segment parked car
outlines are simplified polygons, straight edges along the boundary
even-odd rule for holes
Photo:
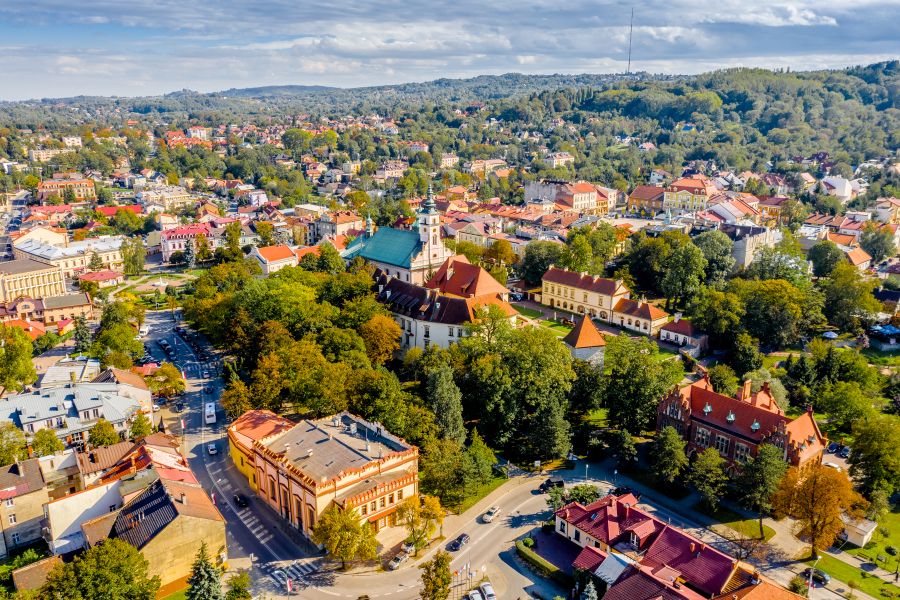
[[[207,450],[209,455],[214,455],[218,454],[217,446],[213,443],[211,443],[207,445]]]
[[[824,586],[830,583],[831,578],[829,574],[817,569],[807,568],[801,574],[804,579],[809,581],[810,577],[814,583]]]
[[[249,504],[248,500],[241,494],[234,494],[233,500],[236,506],[240,508],[246,508]]]
[[[159,405],[154,403],[152,406],[152,411],[155,412],[156,412],[160,410],[160,406]]]
[[[401,552],[394,556],[389,563],[388,568],[391,570],[395,570],[399,569],[402,564],[408,560],[409,556],[406,552]]]
[[[207,371],[203,371],[202,374],[202,378],[204,379],[208,379],[209,377],[209,372]]]
[[[611,494],[618,496],[629,494],[633,495],[639,499],[641,495],[638,491],[628,487],[621,486],[615,488],[610,491]]]
[[[480,592],[479,590],[471,590],[466,597],[469,600],[484,600],[484,598]]]
[[[461,534],[448,545],[449,549],[454,552],[459,550],[470,541],[470,536],[466,533]]]
[[[841,446],[836,442],[831,442],[826,449],[826,452],[830,454],[834,454],[838,452],[840,450]]]
[[[849,446],[845,446],[838,452],[838,456],[843,459],[849,459],[849,458],[851,454],[851,449]]]
[[[486,582],[481,584],[479,588],[482,595],[483,595],[485,600],[496,600],[496,596],[494,592],[493,588],[490,582]]]
[[[498,506],[494,506],[488,509],[488,510],[482,517],[483,522],[488,523],[492,522],[497,515],[501,512],[501,508]]]
[[[564,487],[565,482],[563,478],[559,476],[551,476],[545,481],[540,485],[539,490],[542,492],[547,492],[550,488],[555,487]]]
[[[183,412],[185,407],[183,403],[179,402],[177,402],[174,407],[173,409],[175,413],[179,413]]]
[[[415,546],[412,542],[406,541],[401,546],[401,551],[406,553],[408,554],[412,554],[415,550]]]

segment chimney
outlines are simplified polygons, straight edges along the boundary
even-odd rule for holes
[[[183,492],[181,492],[180,497],[180,501],[182,505],[187,505],[187,498],[185,493]]]
[[[692,542],[690,544],[690,552],[693,554],[696,550],[696,543]]]
[[[749,403],[750,398],[752,386],[752,382],[748,379],[744,381],[742,389],[740,391],[740,395],[739,399]]]
[[[676,312],[673,316],[673,321],[674,323],[678,323],[680,320],[682,316],[682,313],[680,312]]]
[[[811,416],[813,415],[813,408],[812,404],[807,404],[806,408],[806,412]]]

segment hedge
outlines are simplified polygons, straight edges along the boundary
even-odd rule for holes
[[[517,553],[539,574],[554,580],[566,587],[571,588],[574,584],[574,580],[571,575],[563,571],[547,561],[525,545],[522,540],[517,540],[516,545]]]

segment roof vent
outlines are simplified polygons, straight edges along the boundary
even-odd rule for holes
[[[736,418],[735,414],[731,411],[730,410],[726,418],[726,419],[728,423],[732,423],[734,422]]]
[[[356,422],[351,422],[350,427],[350,434],[354,436],[357,432],[357,426]]]
[[[712,408],[710,404],[706,403],[703,409],[703,414],[708,415],[712,412]]]
[[[759,430],[761,426],[759,422],[755,419],[751,426],[751,430],[755,432]]]
[[[334,416],[332,419],[332,426],[334,427],[338,427],[340,423],[340,420],[338,416]]]
[[[306,454],[307,458],[311,457],[313,454],[313,450],[311,447],[309,450],[308,448]]]

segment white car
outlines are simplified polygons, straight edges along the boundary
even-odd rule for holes
[[[160,410],[160,409],[159,405],[155,404],[153,404],[152,407],[152,411],[155,412]]]
[[[409,556],[406,552],[401,552],[393,557],[388,566],[390,570],[395,570],[399,569],[402,564],[408,560]]]
[[[212,455],[216,455],[218,452],[216,445],[213,443],[207,444],[207,448],[208,454]]]
[[[495,518],[501,511],[501,508],[498,506],[492,506],[482,517],[483,522],[488,523],[492,522]]]
[[[485,600],[479,590],[473,590],[469,592],[468,597],[467,595],[468,600]]]
[[[484,596],[484,600],[496,600],[496,596],[494,592],[493,588],[490,582],[486,582],[480,585],[480,593]]]
[[[202,374],[202,378],[204,379],[208,379],[209,377],[209,372],[207,371],[203,371]]]

